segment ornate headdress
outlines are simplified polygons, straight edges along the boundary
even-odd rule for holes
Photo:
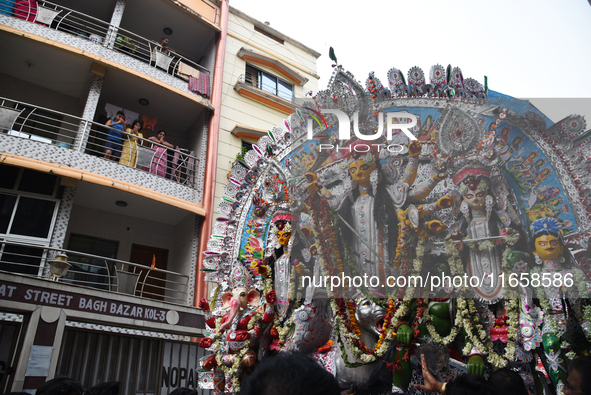
[[[252,287],[252,280],[251,276],[249,272],[240,262],[236,262],[231,272],[229,277],[229,281],[231,289],[240,288],[238,287],[249,289]]]
[[[548,234],[556,236],[562,243],[562,236],[561,227],[559,222],[556,218],[550,217],[545,217],[534,221],[531,225],[532,235],[532,239],[536,239],[539,235],[544,234]]]
[[[465,194],[471,191],[485,191],[489,189],[490,185],[490,171],[479,164],[470,164],[461,168],[455,175],[453,180],[455,185],[457,185],[461,194]]]
[[[272,231],[276,234],[278,231],[282,231],[291,232],[292,228],[291,224],[292,218],[292,214],[289,212],[285,212],[282,211],[275,213],[271,221],[273,225]]]

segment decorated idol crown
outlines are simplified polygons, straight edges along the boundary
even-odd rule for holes
[[[536,239],[538,236],[546,234],[556,236],[562,243],[563,241],[560,222],[556,218],[550,217],[546,217],[535,220],[531,225],[530,228],[532,232],[532,239]]]
[[[453,180],[454,184],[458,187],[460,193],[465,194],[471,191],[477,192],[482,191],[482,192],[486,191],[490,188],[491,182],[490,178],[491,174],[490,170],[478,163],[471,163],[465,165],[455,173]]]

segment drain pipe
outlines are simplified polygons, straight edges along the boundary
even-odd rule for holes
[[[203,207],[205,210],[205,217],[202,223],[199,243],[197,269],[194,298],[194,306],[197,306],[200,298],[207,297],[207,285],[204,280],[205,274],[201,270],[203,267],[203,253],[207,248],[207,243],[210,237],[213,220],[216,182],[217,161],[221,105],[223,81],[223,72],[226,47],[229,12],[229,0],[221,0],[220,9],[220,26],[221,32],[217,47],[213,82],[212,97],[212,104],[214,107],[214,112],[209,123],[206,166],[204,186]]]

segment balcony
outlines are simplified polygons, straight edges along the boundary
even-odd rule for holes
[[[158,1],[137,2],[129,1],[121,19],[121,26],[116,26],[91,14],[109,19],[109,12],[103,7],[115,4],[109,1],[101,2],[106,4],[91,6],[72,1],[72,7],[88,7],[89,14],[51,2],[30,2],[31,6],[24,6],[15,0],[4,0],[0,6],[0,25],[5,25],[5,30],[15,34],[25,31],[28,38],[44,42],[48,39],[60,44],[58,48],[70,50],[112,67],[116,67],[128,72],[137,72],[173,87],[208,103],[211,86],[211,73],[214,63],[214,50],[216,26],[191,17],[166,2]],[[183,37],[170,36],[170,48],[166,49],[158,45],[163,32],[147,26],[153,22],[144,23],[134,16],[145,16],[146,10],[153,12],[152,17],[147,16],[145,20],[154,20],[153,15],[164,15],[156,24],[168,24],[183,33]]]
[[[98,175],[97,183],[104,184],[100,179],[106,180],[107,184],[114,184],[112,180],[117,180],[124,184],[135,186],[194,204],[199,204],[202,196],[204,164],[193,151],[186,148],[170,148],[152,140],[123,132],[121,145],[117,145],[112,152],[121,159],[111,160],[105,158],[105,146],[111,129],[100,123],[91,122],[70,114],[22,102],[0,97],[0,146],[3,153],[12,155],[16,158],[28,158],[33,163],[45,162],[50,167],[50,171],[60,175],[92,182],[91,175]],[[27,167],[22,162],[13,164]]]
[[[156,263],[150,266],[69,250],[50,248],[27,243],[2,241],[0,245],[0,272],[58,282],[80,287],[109,292],[129,295],[141,298],[188,306],[192,305],[192,293],[190,289],[190,276],[158,268]],[[60,268],[64,268],[63,262],[67,263],[68,268],[64,275]]]
[[[246,75],[240,75],[233,88],[241,95],[252,99],[275,109],[286,114],[291,114],[297,106],[292,93],[288,91],[282,91],[275,85],[266,85],[263,80],[258,80]],[[286,100],[287,97],[291,97],[291,100]]]

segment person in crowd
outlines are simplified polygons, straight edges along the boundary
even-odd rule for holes
[[[492,372],[489,376],[488,381],[495,386],[497,393],[501,393],[504,395],[530,395],[530,394],[526,387],[522,377],[516,372],[507,368],[503,368]]]
[[[83,388],[80,382],[71,379],[67,377],[59,377],[50,380],[46,382],[37,389],[36,395],[83,395]]]
[[[94,386],[84,392],[84,395],[119,395],[120,391],[120,382],[105,382]]]
[[[153,142],[150,147],[156,151],[151,165],[150,173],[155,174],[162,177],[166,176],[167,165],[168,161],[167,148],[173,148],[173,145],[169,143],[164,140],[166,133],[164,130],[160,130],[157,135],[149,138]]]
[[[125,126],[126,120],[125,115],[122,111],[118,111],[114,119],[111,119],[106,122],[106,126],[110,128],[108,134],[107,139],[105,145],[105,153],[104,158],[116,161],[118,161],[121,155],[122,149],[122,137]]]
[[[591,357],[579,357],[571,362],[572,369],[570,374],[567,379],[567,382],[564,389],[564,395],[591,395]]]
[[[169,42],[169,39],[166,37],[162,37],[160,41],[160,46],[162,47],[162,51],[171,52],[169,51],[174,51],[173,49],[168,46]]]
[[[443,395],[494,395],[491,386],[487,380],[482,375],[465,374],[461,375],[447,383],[439,382],[433,375],[428,368],[424,355],[421,355],[421,365],[424,384],[414,384],[415,388],[424,390],[430,392],[437,392]]]
[[[135,120],[132,124],[132,128],[127,130],[128,135],[126,140],[123,143],[122,154],[119,162],[124,165],[136,168],[137,154],[138,136],[143,138],[143,134],[139,131],[143,128],[143,122],[140,120]]]
[[[322,367],[316,361],[306,354],[298,352],[285,352],[276,356],[264,358],[251,375],[244,380],[239,395],[336,395],[340,395],[340,389],[336,378]]]

